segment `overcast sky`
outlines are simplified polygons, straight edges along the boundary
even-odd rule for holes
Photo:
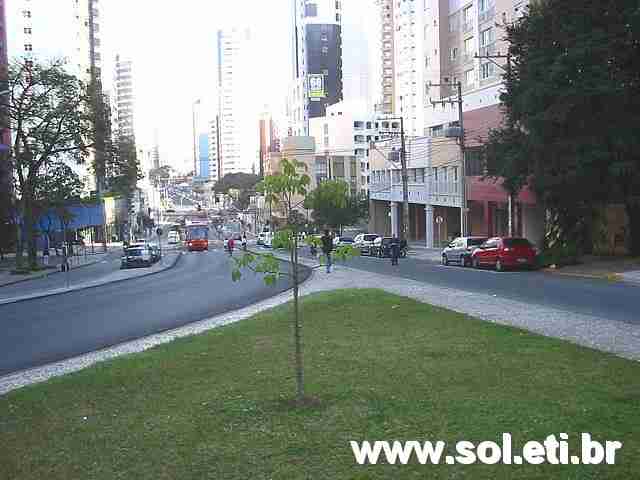
[[[263,103],[268,105],[280,116],[283,112],[289,73],[289,0],[191,0],[169,1],[147,0],[100,0],[100,27],[101,47],[106,88],[110,88],[113,69],[113,60],[117,52],[132,59],[134,64],[136,136],[140,147],[151,147],[155,128],[158,132],[162,160],[181,170],[192,164],[192,105],[195,99],[203,99],[197,111],[199,130],[205,131],[208,122],[215,114],[217,52],[216,47],[217,29],[233,25],[247,26],[253,29],[263,50],[255,52],[256,87],[263,95]],[[48,52],[57,54],[69,48],[69,33],[72,29],[71,0],[31,0],[34,22],[34,43],[45,44]],[[20,51],[19,16],[23,0],[9,0],[7,12],[9,31],[9,56]]]

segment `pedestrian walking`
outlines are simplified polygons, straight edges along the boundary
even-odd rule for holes
[[[327,259],[326,269],[327,273],[331,273],[332,260],[331,253],[333,249],[333,240],[328,230],[324,230],[324,234],[321,238],[322,246],[322,250],[325,255]]]
[[[398,265],[398,259],[400,252],[400,243],[399,239],[395,236],[393,236],[390,246],[391,264],[394,265]]]
[[[233,238],[230,238],[228,241],[228,245],[229,255],[231,256],[233,255],[234,243],[235,243]]]
[[[246,233],[243,233],[243,235],[241,241],[243,251],[247,252],[247,240]]]

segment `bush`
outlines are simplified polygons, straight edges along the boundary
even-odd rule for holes
[[[546,267],[552,265],[560,266],[575,265],[579,263],[579,250],[576,244],[566,242],[568,243],[558,244],[548,248],[541,253],[539,261],[541,267]]]

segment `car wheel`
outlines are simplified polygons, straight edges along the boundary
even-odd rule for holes
[[[467,268],[471,266],[471,260],[469,256],[463,256],[461,260],[461,263],[463,267],[467,267]]]
[[[378,257],[380,258],[384,258],[383,252],[381,248],[379,251],[378,249]]]
[[[442,265],[447,266],[449,265],[449,261],[447,256],[445,255],[447,254],[443,254],[442,257]]]
[[[501,272],[504,270],[504,267],[500,259],[498,259],[497,258],[495,267],[496,271]]]
[[[478,258],[473,258],[472,260],[472,264],[473,268],[478,269],[480,268],[480,264]]]

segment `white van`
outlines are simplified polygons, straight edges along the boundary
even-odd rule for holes
[[[180,240],[179,233],[178,231],[173,230],[169,232],[168,237],[168,243],[171,244],[175,244],[179,243]]]

